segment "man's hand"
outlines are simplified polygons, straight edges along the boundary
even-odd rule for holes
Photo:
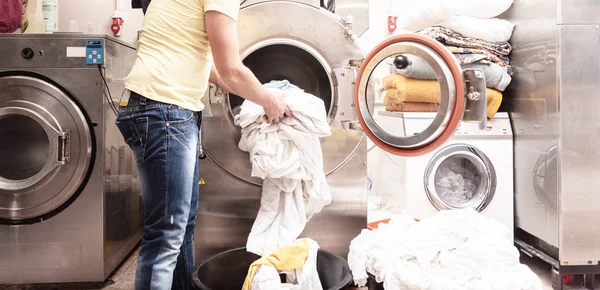
[[[267,119],[267,121],[271,123],[273,122],[277,123],[285,116],[291,117],[292,115],[291,111],[285,103],[284,100],[285,95],[280,92],[276,93],[270,90],[267,90],[271,96],[269,98],[271,101],[263,105]]]

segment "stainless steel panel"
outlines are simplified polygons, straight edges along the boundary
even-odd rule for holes
[[[335,0],[334,13],[338,16],[344,18],[352,16],[354,24],[354,31],[359,38],[369,27],[369,0]],[[287,0],[278,2],[295,2],[304,4],[319,8],[320,8],[320,0]],[[259,3],[268,2],[272,0],[242,0],[241,7],[242,8]],[[287,15],[288,17],[293,15]]]
[[[94,138],[92,170],[78,196],[66,207],[47,219],[33,224],[21,225],[0,225],[0,257],[0,269],[10,269],[0,272],[0,284],[71,282],[104,281],[108,276],[140,240],[142,230],[139,206],[139,184],[130,151],[123,141],[114,124],[115,118],[102,92],[102,81],[97,66],[86,66],[84,58],[74,58],[57,65],[57,60],[64,60],[67,45],[84,46],[86,35],[55,36],[49,35],[1,35],[0,40],[0,71],[25,71],[39,74],[51,80],[61,87],[77,102],[85,116]],[[135,50],[111,39],[106,40],[106,75],[111,94],[116,100],[123,90],[122,78],[134,62]],[[42,48],[45,52],[38,62],[28,64],[16,59],[24,47]],[[65,254],[65,249],[71,249],[71,253]]]
[[[335,0],[335,14],[345,18],[350,15],[353,19],[354,25],[353,23],[354,32],[360,37],[369,27],[370,9],[369,4],[369,0]]]
[[[527,232],[553,245],[558,246],[558,219],[555,208],[551,208],[540,199],[534,185],[539,179],[535,172],[536,163],[545,156],[546,151],[558,142],[558,120],[557,67],[558,39],[557,24],[558,0],[521,0],[515,2],[509,11],[501,16],[515,24],[511,42],[513,50],[510,56],[514,73],[512,82],[504,93],[504,105],[510,113],[514,133],[515,199],[515,225]],[[558,174],[545,175],[544,181],[547,193],[555,195],[553,199],[558,199]],[[557,172],[558,167],[557,163],[548,163],[547,172]]]
[[[600,151],[597,146],[600,142],[600,115],[597,110],[600,106],[600,38],[600,25],[579,25],[575,26],[561,25],[559,32],[559,72],[560,120],[559,161],[560,176],[559,199],[559,256],[561,264],[578,265],[597,264],[600,259],[600,231],[598,231],[600,220],[600,201],[595,189],[600,187]]]
[[[559,4],[559,24],[593,24],[600,23],[600,1],[594,0],[556,0]]]

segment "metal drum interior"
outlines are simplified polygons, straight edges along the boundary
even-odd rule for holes
[[[433,156],[428,165],[425,172],[424,181],[425,189],[428,197],[434,206],[439,210],[470,208],[480,211],[484,210],[489,204],[494,196],[496,188],[496,174],[493,165],[486,155],[475,147],[463,144],[454,144],[442,149]]]
[[[266,83],[275,80],[286,80],[302,89],[306,92],[321,98],[325,104],[327,112],[331,112],[333,96],[333,89],[330,74],[330,69],[324,60],[319,61],[319,56],[309,47],[299,42],[287,40],[280,40],[278,44],[268,45],[257,49],[251,52],[244,58],[243,63],[251,70],[261,83]],[[229,102],[234,116],[238,108],[243,103],[243,99],[235,95],[229,95]]]
[[[34,120],[28,117],[21,115],[13,114],[11,115],[0,116],[0,136],[2,136],[2,142],[0,142],[0,153],[2,157],[0,160],[0,177],[10,180],[24,180],[34,176],[42,170],[48,160],[50,147],[48,136],[40,125]]]

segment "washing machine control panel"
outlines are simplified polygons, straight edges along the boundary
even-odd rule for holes
[[[104,39],[99,38],[95,39],[86,39],[86,64],[90,65],[103,64],[104,62]]]

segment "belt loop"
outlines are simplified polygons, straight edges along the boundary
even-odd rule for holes
[[[147,99],[145,97],[141,96],[140,95],[139,105],[143,106],[147,105],[146,104]]]

